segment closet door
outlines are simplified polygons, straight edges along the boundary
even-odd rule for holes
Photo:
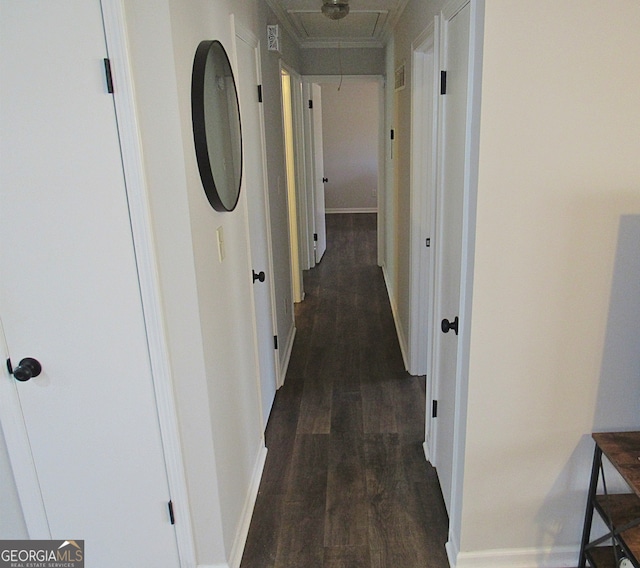
[[[450,513],[455,437],[458,360],[458,328],[465,323],[459,321],[462,257],[463,216],[469,58],[470,3],[452,2],[447,7],[454,8],[456,4],[463,4],[460,8],[443,14],[441,36],[441,67],[446,73],[446,94],[441,94],[439,121],[440,125],[438,199],[436,227],[437,234],[436,257],[435,311],[438,328],[434,330],[434,375],[437,405],[437,416],[434,420],[435,443],[434,460],[447,509]]]
[[[114,566],[179,567],[175,533],[168,506],[170,500],[141,301],[113,98],[109,92],[104,60],[107,56],[100,1],[96,0],[31,2],[4,0],[0,3],[0,74],[3,84],[0,107],[0,310],[6,342],[0,341],[1,356],[10,359],[13,375],[7,367],[0,377],[0,414],[30,539],[85,540],[86,566],[110,568]],[[24,359],[37,359],[43,370],[36,376],[35,366]]]
[[[314,162],[314,207],[315,229],[314,235],[315,243],[315,258],[316,264],[320,262],[326,250],[325,196],[324,185],[325,174],[324,170],[322,116],[321,85],[313,83],[311,87],[312,91],[312,112]]]

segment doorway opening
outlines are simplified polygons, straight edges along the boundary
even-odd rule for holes
[[[291,260],[292,294],[294,303],[302,302],[304,293],[300,260],[300,247],[298,213],[297,176],[294,127],[294,103],[292,73],[282,66],[281,71],[281,84],[283,119],[287,198],[288,208],[290,255]]]
[[[384,193],[384,169],[385,141],[383,132],[384,100],[384,78],[376,75],[356,76],[305,76],[303,80],[303,90],[305,102],[305,135],[306,189],[308,229],[313,243],[309,256],[312,261],[302,268],[312,268],[321,260],[326,248],[326,215],[362,213],[377,214],[377,232],[379,238],[382,208],[378,206]],[[376,262],[380,264],[380,253]]]

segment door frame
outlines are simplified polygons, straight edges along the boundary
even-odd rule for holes
[[[304,298],[304,289],[302,273],[302,255],[300,251],[301,245],[304,241],[307,228],[302,223],[306,218],[306,191],[302,191],[306,182],[304,156],[304,139],[302,135],[302,83],[300,75],[280,60],[279,75],[280,81],[284,155],[286,178],[288,212],[292,298],[294,303],[300,303]],[[289,105],[286,104],[282,81],[285,75],[289,77]],[[288,156],[287,139],[289,127],[292,147],[290,156]],[[290,187],[290,176],[296,187]],[[289,167],[293,167],[293,176],[288,171]]]
[[[271,321],[271,325],[274,335],[278,335],[277,320],[275,310],[276,306],[273,252],[270,209],[268,189],[268,179],[266,145],[266,133],[263,104],[258,104],[259,132],[261,151],[260,159],[262,163],[263,179],[262,191],[265,205],[263,213],[266,231],[267,261],[266,271],[269,290]],[[258,85],[262,85],[261,52],[260,41],[251,31],[240,24],[232,15],[233,41],[237,69],[237,39],[243,41],[254,50],[256,65],[255,69]],[[276,384],[276,390],[281,386],[283,377],[280,377],[280,358],[274,353],[274,369]],[[254,332],[257,342],[258,336],[257,315],[254,307],[253,311],[254,315],[253,322]],[[258,387],[262,393],[262,376],[263,370],[259,368]],[[249,219],[248,204],[245,200],[246,215]],[[265,427],[268,417],[262,416],[262,422]],[[248,223],[249,231],[252,231],[251,223]],[[238,88],[243,88],[241,83]]]
[[[438,55],[436,61],[438,66],[442,65],[443,22],[458,13],[465,5],[470,4],[470,23],[467,108],[462,223],[462,238],[459,315],[460,319],[457,360],[453,447],[453,455],[448,540],[445,546],[450,565],[455,567],[460,549],[462,518],[467,406],[469,380],[473,285],[479,156],[480,127],[485,0],[450,0],[443,6],[436,24]],[[432,402],[436,399],[436,384],[427,390],[427,403],[425,453],[428,460],[438,449],[429,445],[429,439],[435,440],[436,421],[431,415]],[[435,366],[437,331],[429,338],[431,353],[428,370],[432,377]],[[437,282],[438,259],[432,282]],[[431,329],[438,329],[438,321],[431,321]],[[441,113],[438,108],[438,121]],[[434,235],[439,229],[435,226]],[[436,72],[442,67],[436,67]]]
[[[385,183],[385,147],[386,139],[385,134],[386,130],[385,123],[385,79],[383,75],[304,75],[302,83],[310,85],[315,83],[322,84],[332,84],[366,82],[376,82],[378,86],[378,159],[377,192],[377,220],[378,264],[382,266],[384,238],[384,209]],[[313,197],[313,187],[311,186],[308,200]],[[309,161],[314,159],[312,154],[307,154]],[[307,166],[312,167],[312,161]],[[312,131],[307,137],[312,135]]]
[[[446,545],[448,557],[456,562],[460,547],[462,516],[467,407],[469,382],[474,265],[480,142],[480,133],[485,0],[470,0],[471,8],[470,20],[468,97],[467,118],[467,146],[466,151],[462,246],[462,263],[460,293],[460,312],[461,323],[457,371],[457,395],[455,420],[456,430],[454,437],[454,463],[452,479],[452,494],[449,533],[449,539]]]
[[[195,566],[196,559],[188,496],[171,374],[157,268],[157,262],[152,234],[147,182],[145,178],[136,112],[130,56],[127,41],[124,8],[120,0],[100,0],[107,51],[111,63],[114,86],[114,103],[127,197],[129,206],[133,244],[135,252],[149,356],[169,491],[175,513],[181,521],[174,526],[181,567]],[[19,464],[12,462],[17,483],[28,491],[20,491],[21,504],[29,534],[48,534],[46,514],[39,490],[31,491],[38,483],[33,459],[29,456],[18,456]],[[25,425],[21,417],[10,416],[4,434],[17,442],[28,440]],[[15,388],[6,388],[4,393],[11,392],[17,397]],[[28,443],[21,447],[28,448]]]

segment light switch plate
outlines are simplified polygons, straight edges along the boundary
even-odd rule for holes
[[[221,226],[216,229],[217,242],[218,248],[219,262],[222,263],[225,257],[225,247],[224,240],[223,227]]]

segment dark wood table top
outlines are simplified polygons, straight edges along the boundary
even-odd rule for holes
[[[640,496],[640,431],[633,432],[624,432],[594,433],[592,436],[596,443],[603,453],[622,476],[639,498]]]

